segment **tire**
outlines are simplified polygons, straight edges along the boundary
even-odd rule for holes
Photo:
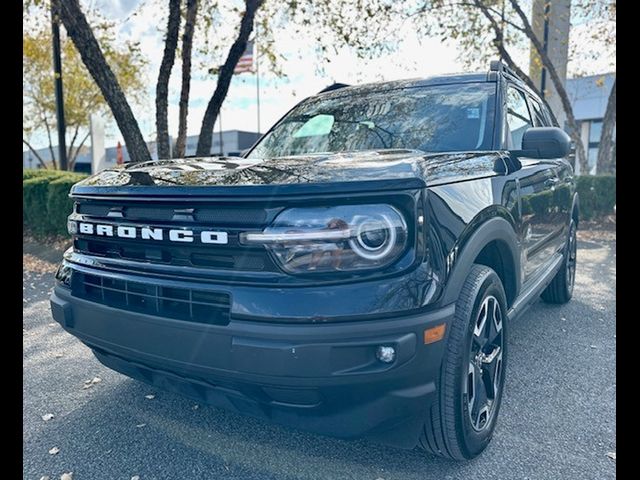
[[[577,252],[577,238],[576,233],[577,229],[574,221],[572,219],[569,228],[569,232],[565,248],[563,263],[560,269],[556,274],[551,282],[542,293],[541,297],[545,302],[553,304],[563,304],[568,302],[572,297],[575,279]]]
[[[451,324],[438,382],[438,394],[432,404],[419,441],[419,446],[429,453],[455,460],[469,460],[480,454],[488,445],[493,434],[502,398],[507,355],[506,326],[506,298],[502,284],[494,269],[481,265],[473,265],[457,299],[454,319]],[[482,330],[492,328],[501,339],[487,342],[478,352]],[[483,399],[489,399],[488,390],[493,390],[489,410],[484,412],[484,422],[481,406]],[[483,381],[493,376],[493,389]],[[483,323],[481,315],[483,311],[488,312]],[[480,351],[484,356],[479,359]],[[493,361],[485,363],[492,357]],[[500,347],[496,354],[496,346]]]

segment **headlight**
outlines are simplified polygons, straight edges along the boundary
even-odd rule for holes
[[[263,244],[273,252],[283,268],[292,273],[334,272],[339,271],[356,271],[385,266],[396,260],[405,248],[407,240],[407,227],[403,217],[394,207],[384,204],[305,208],[292,208],[281,212],[271,225],[261,232],[249,232],[241,234],[241,242],[248,244]]]
[[[77,222],[69,219],[67,222],[67,228],[70,235],[74,235],[77,234]]]

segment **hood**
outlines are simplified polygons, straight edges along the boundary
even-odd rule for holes
[[[302,155],[270,159],[247,159],[239,157],[215,157],[161,160],[109,168],[89,177],[73,187],[72,194],[124,193],[154,193],[167,194],[167,187],[172,187],[171,194],[208,194],[213,187],[217,193],[247,193],[246,187],[256,187],[260,190],[277,188],[280,193],[291,190],[295,193],[310,189],[327,188],[330,183],[333,190],[350,191],[420,188],[430,184],[459,180],[465,178],[497,174],[496,162],[501,156],[496,152],[450,153],[430,154],[417,150],[379,150],[343,153]]]

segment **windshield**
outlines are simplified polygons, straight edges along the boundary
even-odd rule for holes
[[[270,158],[303,154],[356,151],[378,149],[415,149],[430,152],[489,150],[492,144],[496,83],[481,83],[453,84],[380,91],[308,100],[298,105],[271,130],[249,154],[247,158]]]

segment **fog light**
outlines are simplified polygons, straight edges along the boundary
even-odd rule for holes
[[[380,361],[384,363],[392,363],[395,359],[396,353],[394,347],[384,346],[378,346],[376,353],[376,358]]]

